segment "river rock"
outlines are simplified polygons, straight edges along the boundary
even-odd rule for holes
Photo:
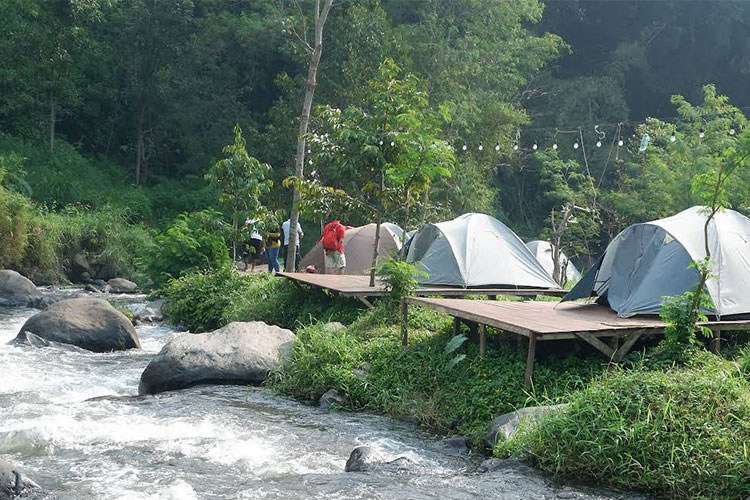
[[[339,395],[335,389],[331,389],[323,394],[320,398],[318,402],[318,406],[322,409],[329,409],[333,405],[343,405],[345,401],[343,397]]]
[[[40,489],[39,485],[29,478],[25,476],[19,468],[3,460],[0,460],[0,500],[8,500],[20,497],[27,497],[31,490]]]
[[[488,426],[485,442],[488,448],[493,448],[499,441],[503,441],[512,437],[520,428],[525,423],[536,420],[552,411],[566,407],[567,405],[562,404],[560,405],[530,407],[522,408],[513,412],[507,413],[492,420]]]
[[[346,329],[346,326],[344,325],[340,322],[335,321],[333,322],[329,322],[324,325],[325,328],[329,330],[334,332],[338,332]]]
[[[137,291],[137,285],[133,282],[129,280],[122,278],[113,278],[108,282],[111,293],[125,293],[123,294],[136,293]]]
[[[389,470],[394,471],[407,471],[412,469],[414,465],[412,461],[405,457],[399,457],[395,459],[388,460],[370,447],[363,445],[353,449],[345,466],[345,472],[365,472],[379,470],[385,471]]]
[[[201,384],[257,384],[263,382],[270,371],[275,369],[290,356],[296,337],[291,331],[261,322],[233,322],[216,331],[203,334],[186,334],[176,337],[166,344],[147,366],[141,377],[138,394],[152,394],[185,388]]]
[[[134,319],[145,322],[154,323],[163,321],[164,317],[162,310],[163,307],[167,304],[168,300],[162,298],[149,302],[135,311]]]
[[[96,279],[106,281],[116,278],[120,271],[119,267],[115,263],[111,262],[105,262],[101,266],[96,274]]]
[[[77,252],[71,260],[71,279],[76,282],[89,282],[94,274],[95,274],[86,256],[83,252]]]
[[[43,311],[29,318],[22,327],[14,342],[29,343],[27,332],[47,341],[73,345],[93,352],[107,352],[141,347],[138,336],[129,319],[114,308],[105,300],[92,298],[74,298],[56,302]]]
[[[31,281],[15,271],[9,270],[0,270],[0,304],[15,306],[30,306],[35,304],[42,299],[42,295],[36,287]]]
[[[452,436],[442,439],[440,442],[441,448],[447,453],[463,455],[468,455],[470,451],[471,439],[464,436]]]

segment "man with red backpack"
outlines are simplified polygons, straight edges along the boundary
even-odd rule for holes
[[[338,274],[343,275],[345,270],[346,263],[343,244],[345,233],[345,228],[338,220],[334,220],[325,226],[321,238],[323,247],[325,254],[325,272],[328,274]]]

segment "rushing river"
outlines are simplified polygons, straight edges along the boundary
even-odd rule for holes
[[[550,500],[563,499],[599,500],[624,499],[636,500],[636,496],[615,494],[558,484],[516,464],[492,473],[478,474],[474,472],[481,458],[452,455],[441,446],[440,441],[410,424],[371,415],[324,411],[283,398],[264,389],[233,386],[204,386],[147,398],[90,398],[137,395],[139,377],[149,360],[171,337],[181,334],[167,326],[137,326],[143,349],[101,355],[76,349],[19,347],[7,345],[35,310],[22,308],[0,308],[0,458],[20,464],[34,480],[61,500],[117,499],[180,500],[203,499],[452,499]],[[352,448],[365,443],[390,456],[406,456],[418,465],[415,472],[346,473],[342,470]]]

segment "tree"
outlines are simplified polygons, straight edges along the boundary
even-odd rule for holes
[[[456,159],[449,145],[439,138],[441,120],[446,118],[446,113],[439,115],[431,111],[427,94],[416,76],[406,73],[391,59],[386,59],[379,67],[377,76],[369,82],[369,90],[359,106],[349,106],[344,111],[328,106],[320,107],[320,114],[327,132],[313,135],[312,144],[316,147],[317,159],[333,167],[328,175],[332,182],[351,192],[358,191],[375,206],[376,232],[369,286],[373,286],[377,263],[380,229],[385,208],[396,203],[405,208],[405,226],[408,226],[410,194],[424,192],[434,178],[450,176]]]
[[[259,219],[263,214],[263,206],[261,202],[261,197],[269,192],[273,181],[266,180],[266,176],[271,170],[270,165],[261,162],[247,153],[246,143],[239,125],[235,125],[234,130],[235,139],[233,144],[227,145],[223,150],[225,158],[217,161],[205,176],[211,186],[219,191],[219,200],[228,210],[231,220],[233,235],[233,257],[236,261],[236,251],[241,234],[241,220],[248,216]]]
[[[315,0],[314,9],[314,40],[312,46],[303,41],[310,56],[307,79],[305,81],[305,93],[299,123],[299,130],[297,138],[297,147],[295,161],[295,176],[298,180],[304,177],[304,167],[306,140],[310,116],[316,83],[317,72],[322,53],[323,41],[323,29],[334,0],[325,0],[321,8],[320,0]],[[300,197],[299,192],[294,188],[290,217],[290,228],[288,252],[285,267],[287,271],[293,271],[297,248],[297,233],[299,214],[297,207]],[[292,267],[287,269],[290,262]]]

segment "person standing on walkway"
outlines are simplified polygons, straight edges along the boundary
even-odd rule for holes
[[[335,274],[344,275],[346,263],[344,252],[344,248],[343,244],[345,235],[345,228],[338,220],[334,220],[325,226],[321,239],[323,248],[325,253],[325,272],[328,274]]]
[[[243,250],[243,260],[245,264],[245,272],[253,272],[259,259],[263,249],[263,238],[257,228],[259,221],[255,219],[247,219],[244,228],[249,227],[251,228],[251,235],[249,240],[245,244]]]
[[[278,260],[279,251],[281,246],[281,228],[278,227],[274,230],[272,230],[267,233],[266,242],[267,255],[268,259],[268,272],[280,272],[280,266]]]
[[[287,257],[288,257],[288,249],[290,237],[290,225],[291,227],[290,219],[288,219],[282,224],[283,242],[282,254],[284,259],[285,270],[288,272],[292,271],[295,272],[299,272],[299,264],[301,259],[300,246],[300,240],[305,236],[300,223],[297,226],[297,239],[296,254],[294,265],[294,270],[290,269]]]

